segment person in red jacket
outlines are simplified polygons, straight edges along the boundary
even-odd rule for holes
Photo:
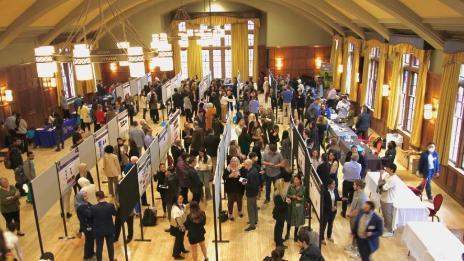
[[[98,105],[95,114],[95,119],[96,119],[94,131],[96,131],[100,129],[105,123],[105,114],[102,109],[102,106],[100,105]]]

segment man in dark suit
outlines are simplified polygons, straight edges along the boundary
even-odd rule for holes
[[[113,218],[116,214],[116,210],[114,205],[105,201],[105,196],[103,191],[97,191],[96,194],[98,202],[97,204],[92,206],[91,210],[93,221],[93,225],[96,241],[96,253],[97,261],[102,261],[103,241],[106,240],[106,242],[108,253],[108,257],[110,261],[114,261],[114,241],[115,227],[113,222]]]
[[[324,186],[325,187],[327,187],[329,178],[330,178],[330,171],[331,165],[328,161],[328,156],[325,152],[321,157],[322,159],[322,163],[317,167],[316,171]]]
[[[337,210],[337,202],[341,200],[339,195],[338,190],[335,185],[335,180],[329,178],[327,188],[323,190],[324,195],[323,200],[322,228],[322,244],[326,244],[324,238],[324,234],[327,227],[327,239],[333,243],[332,231],[334,220],[336,216]]]
[[[363,206],[363,211],[357,216],[353,226],[352,227],[352,234],[357,242],[358,248],[362,261],[370,261],[370,255],[374,252],[379,248],[379,238],[383,232],[383,221],[381,217],[374,211],[375,207],[374,203],[371,201],[366,201]]]

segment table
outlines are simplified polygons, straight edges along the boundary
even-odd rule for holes
[[[45,127],[43,128],[39,128],[35,130],[35,134],[34,139],[35,145],[36,145],[43,148],[48,148],[56,146],[56,135],[55,128],[53,127]],[[64,138],[65,140],[70,137],[72,136],[74,126],[75,126],[77,122],[77,118],[76,117],[72,117],[64,120],[63,126],[64,134]]]
[[[380,157],[372,152],[372,151],[368,146],[357,139],[350,142],[348,142],[344,140],[340,140],[339,143],[341,151],[341,155],[340,162],[344,163],[346,155],[351,149],[351,146],[356,145],[359,147],[362,147],[363,151],[363,155],[365,159],[367,166],[367,170],[372,171],[377,171],[382,169],[382,163]]]
[[[460,240],[454,235],[440,222],[409,222],[405,227],[402,236],[402,241],[406,246],[410,252],[410,255],[414,257],[416,260],[425,261],[439,260],[442,261],[453,261],[462,260],[462,255],[464,252],[464,246]]]
[[[351,128],[342,125],[331,120],[329,120],[329,134],[336,137],[340,140],[345,140],[350,142],[353,140],[357,140],[358,137]]]
[[[393,202],[394,211],[393,212],[393,218],[392,222],[394,231],[398,228],[403,226],[409,222],[414,221],[428,221],[429,211],[427,207],[420,200],[407,186],[404,182],[400,182],[395,202]],[[366,183],[366,192],[371,200],[377,205],[375,206],[380,206],[380,194],[375,190],[377,190],[380,174],[380,172],[368,172],[365,179]],[[385,171],[383,178],[388,175]]]

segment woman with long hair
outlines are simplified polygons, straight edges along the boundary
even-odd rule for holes
[[[239,159],[236,157],[232,157],[228,166],[224,171],[223,178],[225,182],[224,187],[227,194],[228,202],[228,216],[230,220],[234,220],[233,213],[233,208],[235,202],[238,208],[239,216],[243,218],[242,207],[242,200],[244,192],[244,186],[239,180],[241,176],[240,172],[240,168],[241,168]]]
[[[206,153],[206,152],[205,148],[200,148],[199,153],[197,157],[196,164],[195,168],[200,179],[204,186],[204,190],[205,199],[207,200],[211,199],[211,192],[209,184],[211,178],[212,162],[211,157],[209,157]]]
[[[289,135],[289,131],[285,130],[282,132],[281,145],[281,149],[280,147],[281,155],[282,155],[284,159],[286,159],[290,161],[291,157],[291,141]],[[291,129],[290,131],[292,131]]]
[[[192,201],[189,206],[190,206],[190,212],[187,217],[185,222],[185,226],[188,232],[187,235],[190,244],[192,248],[192,256],[194,261],[198,261],[198,255],[197,250],[199,244],[203,254],[204,260],[208,260],[206,247],[205,242],[205,235],[206,231],[204,227],[206,223],[206,216],[205,212],[201,210],[199,205],[196,201]]]
[[[336,188],[338,188],[338,173],[339,163],[337,155],[338,154],[334,151],[330,150],[328,154],[328,161],[330,165],[330,170],[329,177],[334,180],[335,180]]]
[[[180,260],[185,258],[179,254],[186,253],[190,252],[186,250],[184,244],[185,227],[184,224],[184,209],[185,207],[183,203],[184,199],[182,195],[179,194],[173,204],[171,211],[170,230],[170,234],[175,237],[175,240],[173,250],[173,256],[175,260]]]
[[[285,240],[289,239],[289,235],[291,226],[295,226],[294,235],[294,241],[297,241],[298,230],[300,226],[304,225],[305,221],[304,206],[304,202],[305,188],[302,183],[302,177],[298,175],[293,178],[293,183],[289,188],[287,193],[287,197],[291,200],[290,207],[289,216],[287,226],[287,232],[285,236]]]
[[[252,142],[252,138],[248,132],[247,131],[247,127],[243,127],[243,128],[239,136],[238,137],[238,143],[240,147],[241,151],[244,155],[248,155],[250,151],[250,147]]]
[[[275,220],[274,231],[274,239],[276,247],[280,247],[287,248],[283,243],[282,235],[283,233],[285,219],[286,221],[288,217],[288,203],[291,201],[286,197],[285,184],[282,179],[278,179],[275,184],[274,197],[274,208],[272,214]]]
[[[313,149],[311,150],[310,161],[315,170],[319,167],[318,166],[322,163],[319,150],[317,149]]]

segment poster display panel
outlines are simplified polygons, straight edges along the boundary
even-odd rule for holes
[[[312,173],[310,176],[309,188],[310,200],[313,207],[318,218],[319,220],[321,217],[321,198],[320,183],[317,179],[316,177],[316,173]]]
[[[88,137],[78,146],[80,162],[82,163],[86,163],[88,168],[89,169],[93,168],[96,164],[96,153],[94,137],[93,135]]]
[[[31,181],[34,199],[37,212],[38,219],[40,220],[54,204],[58,201],[60,196],[56,165],[53,164],[41,174],[35,178]]]
[[[119,136],[119,132],[118,121],[117,117],[112,118],[107,124],[109,140],[109,144],[113,146],[117,145],[117,139]]]
[[[154,174],[157,170],[158,171],[160,163],[160,156],[159,151],[160,153],[158,137],[155,137],[155,138],[152,143],[151,143],[149,148],[151,161],[152,171]]]
[[[142,156],[138,161],[137,164],[138,179],[139,189],[139,193],[141,196],[145,192],[147,188],[150,183],[152,176],[152,172],[150,154],[148,149]]]
[[[118,114],[118,131],[119,137],[124,138],[128,135],[129,129],[129,119],[127,110],[124,111]]]
[[[95,143],[95,147],[97,162],[104,154],[104,147],[110,144],[109,139],[109,134],[107,126],[105,125],[95,133],[94,134]]]
[[[179,138],[180,139],[181,132],[180,123],[180,110],[178,110],[169,116],[169,123],[171,134],[171,144],[174,143],[175,140]]]
[[[123,91],[123,95],[122,97],[124,101],[124,97],[125,99],[126,95],[130,95],[131,93],[130,83],[128,82],[127,82],[122,85]]]
[[[138,188],[138,182],[137,167],[134,165],[129,171],[125,177],[120,181],[118,185],[118,189],[120,208],[119,212],[120,216],[122,222],[126,221],[129,216],[133,214],[133,211],[136,204],[140,200],[140,196]]]
[[[131,79],[129,82],[130,88],[130,95],[132,96],[137,95],[138,91],[138,80],[136,77],[135,79]]]
[[[171,145],[170,140],[170,131],[168,131],[168,126],[161,131],[161,132],[158,137],[159,144],[159,148],[160,162],[164,162],[166,159],[166,155],[168,152]]]
[[[123,84],[122,86],[122,84],[115,87],[115,89],[116,97],[120,97],[124,98]]]
[[[300,141],[298,144],[298,149],[297,162],[298,166],[303,173],[305,172],[305,148],[304,148],[302,143]]]
[[[75,184],[75,178],[78,173],[78,168],[80,163],[79,152],[79,148],[75,148],[70,151],[67,155],[57,162],[58,174],[59,181],[61,192],[62,194],[72,188]]]

